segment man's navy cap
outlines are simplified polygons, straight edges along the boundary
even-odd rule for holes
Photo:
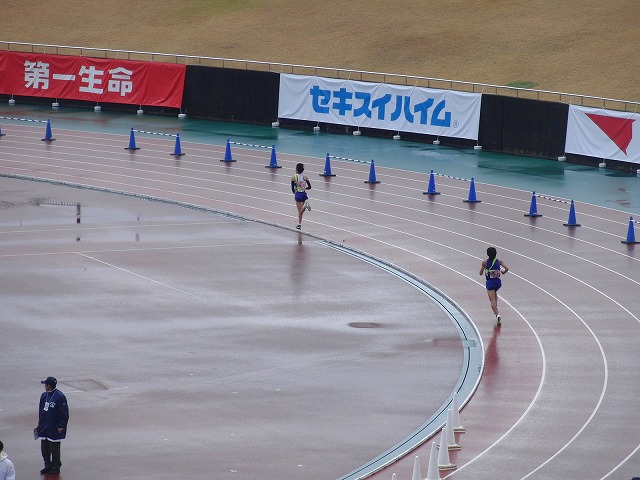
[[[57,385],[57,379],[54,377],[48,376],[45,380],[41,381],[42,384],[49,385]]]

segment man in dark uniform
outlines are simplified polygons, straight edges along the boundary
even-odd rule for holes
[[[69,411],[66,397],[62,392],[57,389],[57,379],[53,377],[49,377],[41,382],[45,386],[45,390],[40,397],[38,426],[36,428],[36,432],[41,441],[41,451],[44,461],[44,467],[41,471],[40,474],[53,473],[59,473],[61,466],[60,448],[62,440],[66,439],[67,426],[69,415]]]

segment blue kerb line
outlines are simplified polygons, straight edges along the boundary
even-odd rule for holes
[[[548,200],[561,203],[570,204],[571,202],[566,200],[553,198],[548,196],[536,194],[536,197],[542,198]]]
[[[32,122],[37,123],[47,123],[47,120],[31,119],[24,118],[12,117],[0,116],[0,119],[16,121]]]
[[[273,146],[269,146],[254,144],[244,143],[232,141],[229,141],[230,144],[248,147],[259,148],[271,149]],[[360,163],[369,164],[370,162],[350,158],[335,156],[330,156],[330,158],[347,161],[355,162]]]
[[[12,117],[0,116],[0,119],[16,121],[20,121],[40,123],[47,123],[47,120],[31,119]],[[329,158],[340,160],[366,164],[370,164],[371,162],[346,157],[334,156],[330,155]],[[566,200],[538,194],[535,195],[537,197],[560,203],[570,204],[570,201]],[[162,136],[177,137],[177,134],[171,134],[139,130],[133,130],[138,133]],[[235,145],[259,148],[270,149],[273,147],[271,146],[234,142],[228,142]],[[442,174],[433,172],[435,176],[470,182],[470,179]],[[634,223],[640,223],[640,222],[634,220]]]
[[[329,158],[339,160],[352,162],[366,164],[372,163],[367,161],[362,160],[339,156],[329,155]],[[273,147],[268,146],[253,144],[229,141],[230,144],[244,146],[246,147],[263,148],[269,149]],[[570,201],[562,199],[558,199],[548,196],[536,194],[536,198],[537,197],[560,203],[570,204]],[[472,181],[469,179],[448,175],[443,174],[439,174],[434,172],[434,175],[440,177],[469,182]]]
[[[555,202],[568,204],[572,203],[569,200],[561,199],[539,194],[535,194],[536,197],[544,199]],[[439,174],[434,172],[434,176],[453,179],[456,180],[460,180],[469,182],[472,180],[459,177],[442,174]]]
[[[134,129],[133,131],[138,133],[154,135],[163,136],[177,137],[177,134],[171,134],[165,133],[155,132],[140,130],[136,130]]]
[[[238,145],[242,146],[258,148],[270,149],[274,146],[269,146],[253,144],[230,141],[228,142],[231,144]]]
[[[335,156],[331,156],[331,155],[328,157],[340,160],[353,162],[366,164],[370,164],[371,162],[355,159],[345,157]]]

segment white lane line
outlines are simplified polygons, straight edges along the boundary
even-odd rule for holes
[[[352,232],[351,232],[352,234],[360,236],[367,238],[369,238],[373,240],[377,241],[379,241],[375,239],[368,236],[356,234]],[[540,242],[534,242],[544,246],[545,246],[549,248],[554,248],[550,246]],[[380,227],[381,228],[387,228],[389,227],[385,227],[369,222],[365,222],[368,223],[371,225],[376,225]],[[591,261],[585,259],[581,259],[587,261],[595,265],[599,265],[595,262]],[[582,258],[576,255],[570,254],[577,258]],[[575,434],[577,435],[573,438],[577,437],[578,434],[579,436],[580,430],[579,432]],[[546,265],[542,262],[537,262],[543,265]],[[445,218],[449,218],[451,217],[442,216]],[[398,248],[397,246],[393,245],[392,245],[393,247]],[[555,250],[562,251],[559,249],[555,248]],[[372,213],[376,213],[380,214],[380,212],[374,212]],[[431,240],[426,239],[422,239],[424,240],[429,241]],[[524,240],[530,241],[532,241],[528,239],[526,239]],[[594,335],[593,331],[591,331],[592,335]],[[606,356],[604,359],[606,364]],[[570,275],[569,275],[571,278],[575,278]],[[601,351],[603,354],[602,349],[600,345]],[[405,233],[406,235],[406,232],[402,232],[400,233]],[[437,241],[432,243],[436,243],[437,245]],[[635,317],[637,322],[637,318],[634,316],[634,319]],[[565,272],[561,272],[561,273],[565,273],[567,275]],[[624,277],[622,278],[628,278],[626,277],[622,276]],[[629,280],[633,281],[634,280],[628,279]],[[595,288],[590,286],[590,288]],[[232,203],[230,202],[225,202],[228,203]],[[360,210],[364,210],[366,209],[362,209]],[[349,217],[345,217],[343,218],[347,218]],[[446,231],[448,230],[442,229]],[[421,238],[419,237],[415,236],[418,238]],[[470,238],[472,237],[468,237],[466,238]],[[532,471],[529,475],[531,475]],[[602,292],[599,293],[603,294]],[[268,211],[266,210],[265,210],[263,211]],[[434,228],[439,228],[437,227],[436,227]],[[393,229],[392,229],[390,230],[395,230]],[[565,252],[563,253],[568,253],[566,252]],[[586,282],[585,285],[587,285]],[[589,328],[588,325],[587,328]],[[563,447],[566,448],[566,447],[567,446]],[[551,460],[550,458],[549,462]],[[597,337],[596,340],[597,342]],[[600,346],[599,342],[598,343]],[[182,193],[181,195],[183,195]],[[453,220],[455,220],[454,218]],[[358,221],[357,219],[356,221]],[[416,223],[418,223],[417,221]],[[398,231],[397,229],[396,231]],[[439,245],[441,245],[440,243]],[[608,298],[610,298],[609,296]],[[571,443],[570,441],[569,443]],[[540,466],[539,468],[541,468]],[[525,476],[524,478],[526,478]],[[628,313],[628,310],[627,311]],[[584,321],[583,322],[584,324]],[[586,324],[585,325],[586,327]]]
[[[123,272],[136,277],[163,287],[177,292],[197,299],[208,303],[208,299],[199,296],[172,286],[168,284],[158,281],[146,276],[136,273],[132,271],[104,261],[98,259],[89,255],[79,252],[72,252],[77,255],[112,268]]]
[[[89,173],[107,175],[113,177],[155,182],[176,187],[186,187],[190,189],[196,189],[203,190],[210,193],[223,193],[228,195],[237,191],[236,189],[246,188],[246,184],[232,184],[226,181],[181,175],[177,177],[184,181],[191,180],[208,184],[214,183],[235,189],[231,192],[203,186],[198,186],[186,183],[157,179],[150,179],[147,177],[133,177],[129,174],[124,174],[108,172],[83,168],[71,167],[65,167],[58,164],[41,164],[44,166],[60,169],[71,169]],[[593,217],[603,221],[609,221],[620,225],[620,233],[613,233],[593,228],[585,225],[583,228],[614,237],[619,239],[623,239],[623,230],[626,223],[598,217]],[[124,169],[128,171],[137,171],[141,173],[151,173],[163,177],[175,177],[175,173],[167,173],[155,171],[148,171],[127,166],[129,167],[115,167],[118,169]],[[575,238],[576,241],[622,256],[628,256],[623,252],[609,248],[583,240],[579,238]],[[408,207],[406,205],[396,204],[375,199],[375,203],[405,210],[409,209],[416,212],[423,211],[416,208]],[[483,212],[478,212],[478,215],[485,216],[503,221],[520,225],[528,225],[528,223],[521,221],[516,221]],[[474,225],[478,225],[478,223],[466,221],[461,219],[455,219],[448,215],[439,214],[431,212],[432,215],[447,219],[451,219],[468,224]],[[536,226],[537,229],[557,236],[566,237],[566,234],[544,228],[540,226]],[[504,205],[484,203],[503,209],[517,211],[523,211],[520,209]],[[362,198],[358,196],[335,192],[332,195],[345,197],[359,200]],[[465,207],[442,204],[443,208],[466,211]],[[252,187],[252,192],[263,191],[269,193],[274,193],[272,189],[257,187]],[[402,195],[390,192],[380,192],[387,196],[398,197],[406,199],[406,195]],[[136,185],[105,180],[100,180],[109,183],[113,183],[130,187],[139,187]],[[104,166],[90,162],[70,161],[72,163],[76,163],[84,165]],[[374,210],[352,207],[366,212],[382,214],[382,213]],[[197,198],[213,200],[208,197],[196,195],[188,195]],[[205,173],[210,174],[213,172],[207,171],[200,171],[198,170],[194,173]],[[325,202],[340,206],[346,206],[343,204],[325,201]],[[188,194],[169,191],[166,193],[174,193],[184,195]],[[504,197],[514,201],[519,201],[521,200],[508,197]],[[32,172],[32,169],[20,169],[26,172]],[[151,187],[142,187],[147,189],[158,190]],[[35,165],[31,162],[27,164],[31,167]],[[289,194],[283,188],[283,194]],[[148,164],[157,168],[158,165]],[[400,188],[402,187],[398,185],[391,185]],[[640,259],[632,258],[636,261],[640,261]],[[356,187],[359,189],[365,189],[362,187]],[[559,219],[553,219],[557,221],[563,221]],[[352,186],[347,188],[353,190]],[[255,170],[246,170],[253,172]],[[283,177],[289,177],[285,174]]]

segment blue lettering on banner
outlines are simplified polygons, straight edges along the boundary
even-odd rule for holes
[[[343,87],[336,91],[333,92],[333,96],[336,100],[331,107],[335,110],[337,110],[339,115],[344,116],[346,111],[352,111],[352,106],[350,102],[353,96],[353,93],[346,90],[347,89]]]
[[[310,93],[311,93],[313,105],[312,106],[314,111],[318,113],[327,114],[331,110],[326,106],[330,103],[331,93],[329,90],[324,90],[320,89],[316,84],[311,89]]]
[[[355,109],[354,110],[354,118],[359,116],[364,115],[369,118],[371,118],[371,110],[370,108],[371,94],[367,92],[355,92],[356,99],[361,100],[361,106]]]
[[[377,120],[386,120],[388,111],[390,121],[397,121],[402,115],[407,122],[412,124],[416,122],[416,117],[419,124],[440,127],[451,127],[451,112],[446,110],[446,100],[441,100],[434,106],[435,99],[430,98],[412,106],[412,97],[408,96],[397,95],[394,102],[391,94],[388,93],[373,99],[371,93],[363,91],[350,91],[343,87],[337,90],[323,89],[315,84],[310,90],[313,111],[320,114],[328,114],[332,110],[340,116],[345,116],[348,112],[352,112],[353,117],[365,116],[371,118],[375,111]],[[387,109],[388,104],[393,108]]]
[[[371,102],[372,106],[378,110],[378,120],[384,120],[385,116],[386,105],[390,102],[392,97],[391,94],[386,94],[381,97],[377,99],[375,99]]]

